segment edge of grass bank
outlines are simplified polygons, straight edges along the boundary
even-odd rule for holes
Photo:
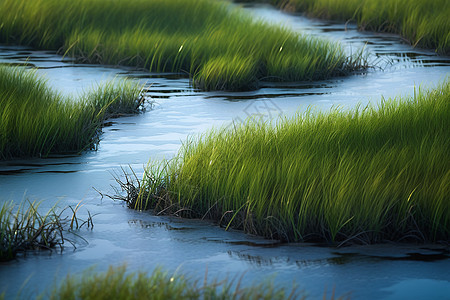
[[[336,20],[347,22],[352,21],[356,22],[361,30],[392,33],[398,34],[405,38],[413,47],[421,47],[435,50],[437,52],[446,55],[450,55],[450,22],[448,16],[450,12],[450,3],[445,0],[428,1],[423,0],[333,0],[269,0],[263,1],[279,7],[287,11],[303,12],[312,17]],[[262,1],[238,1],[241,2],[260,2]]]

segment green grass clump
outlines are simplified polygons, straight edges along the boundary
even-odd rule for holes
[[[138,84],[127,81],[116,83],[112,82],[84,95],[78,100],[66,98],[50,89],[42,78],[38,77],[35,72],[19,68],[0,66],[0,160],[22,157],[44,157],[50,154],[65,153],[75,153],[93,147],[98,140],[98,134],[105,118],[124,113],[137,113],[142,102],[140,94],[141,88]]]
[[[64,243],[63,232],[63,221],[60,215],[56,213],[54,208],[50,209],[44,216],[38,212],[39,204],[33,203],[26,204],[21,204],[17,207],[11,203],[3,203],[0,207],[0,261],[12,260],[19,252],[24,252],[29,250],[44,249],[49,249],[60,246]]]
[[[101,84],[86,93],[82,96],[82,100],[86,106],[91,106],[97,112],[99,117],[104,120],[110,118],[133,114],[139,112],[144,103],[145,99],[142,94],[142,87],[140,84],[124,79],[116,79],[111,81]]]
[[[267,282],[243,288],[238,285],[233,289],[233,282],[228,280],[210,283],[201,283],[189,280],[182,275],[170,275],[160,269],[156,269],[151,275],[141,272],[131,273],[127,273],[125,267],[110,267],[107,272],[99,273],[90,271],[86,272],[81,276],[69,276],[58,286],[40,296],[40,299],[62,299],[66,300],[77,299],[119,299],[182,299],[304,299],[293,288],[291,292],[281,288],[276,288],[273,283]]]
[[[450,234],[450,81],[434,90],[428,91],[419,90],[413,97],[385,100],[377,107],[358,108],[348,112],[336,109],[328,113],[314,113],[310,110],[291,119],[281,120],[276,126],[251,120],[233,130],[214,130],[186,143],[174,160],[160,164],[151,162],[140,184],[140,195],[128,204],[135,209],[155,208],[158,212],[170,212],[189,217],[209,217],[223,224],[267,237],[291,241],[327,241],[342,242],[350,240],[369,243],[390,240],[449,241]]]
[[[261,80],[282,81],[297,81],[323,79],[332,76],[347,74],[357,66],[360,58],[348,58],[338,44],[300,35],[286,29],[255,21],[236,7],[231,7],[229,3],[221,1],[203,0],[194,1],[184,0],[136,0],[132,1],[88,0],[71,1],[67,0],[0,0],[0,42],[18,43],[46,49],[53,49],[77,58],[79,62],[128,65],[158,72],[175,72],[188,74],[196,87],[206,90],[228,89],[232,90],[255,89]]]
[[[450,21],[448,17],[450,14],[450,2],[446,0],[330,0],[270,0],[272,4],[278,5],[290,10],[302,11],[316,17],[346,21],[349,20],[356,21],[361,29],[366,30],[386,32],[399,34],[406,38],[412,45],[417,46],[434,49],[439,52],[446,54],[450,54]]]

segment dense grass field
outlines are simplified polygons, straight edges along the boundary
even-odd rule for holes
[[[238,7],[232,7],[228,2],[207,0],[190,1],[186,0],[135,0],[131,1],[119,0],[74,0],[0,0],[0,42],[23,44],[45,49],[52,49],[77,58],[79,62],[134,66],[157,72],[178,72],[190,76],[196,87],[205,90],[243,90],[256,88],[261,80],[280,81],[298,81],[322,79],[333,76],[347,74],[353,70],[363,67],[360,57],[346,57],[341,47],[337,44],[297,34],[282,28],[254,21]]]
[[[137,84],[130,81],[112,82],[84,95],[79,99],[68,99],[55,92],[48,87],[45,81],[34,72],[20,68],[0,66],[0,160],[22,157],[45,157],[51,154],[77,153],[96,146],[104,119],[122,113],[134,113],[139,112],[141,87]]]
[[[194,281],[182,275],[176,274],[172,275],[157,268],[151,275],[139,272],[132,273],[127,272],[125,267],[110,267],[107,272],[95,272],[91,270],[86,272],[80,276],[69,276],[57,286],[41,295],[36,299],[62,299],[66,300],[77,299],[118,299],[190,299],[294,299],[306,299],[294,289],[290,290],[276,287],[269,281],[245,287],[240,287],[239,283],[232,280],[215,281],[211,283]]]
[[[306,12],[309,16],[346,21],[356,21],[361,29],[366,30],[394,33],[400,34],[410,42],[413,46],[417,46],[434,49],[443,54],[450,55],[450,20],[448,16],[450,15],[450,2],[446,0],[268,0],[273,4],[283,7],[288,10]]]
[[[213,130],[186,142],[175,159],[164,163],[150,162],[140,186],[140,194],[128,205],[137,209],[155,208],[157,212],[172,213],[188,217],[205,217],[214,219],[225,226],[232,226],[262,236],[290,241],[315,241],[373,243],[389,240],[402,241],[448,241],[450,237],[450,84],[448,79],[443,85],[431,91],[417,90],[414,97],[382,100],[378,107],[361,107],[348,112],[335,109],[328,113],[315,112],[311,109],[290,119],[283,119],[275,126],[250,120],[233,130]]]

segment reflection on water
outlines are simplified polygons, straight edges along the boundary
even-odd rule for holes
[[[231,278],[245,273],[241,283],[246,285],[274,274],[278,285],[290,287],[293,280],[314,298],[322,297],[325,289],[331,290],[335,285],[338,296],[351,291],[353,299],[411,299],[417,295],[438,299],[450,294],[450,263],[448,246],[392,245],[356,246],[336,249],[309,244],[282,244],[232,231],[227,232],[208,222],[155,216],[126,209],[122,204],[101,197],[96,190],[110,195],[115,182],[111,173],[123,166],[131,166],[139,175],[149,159],[172,158],[189,135],[201,133],[213,127],[229,126],[253,116],[269,121],[281,116],[290,116],[311,106],[326,111],[333,107],[349,108],[379,102],[380,96],[411,95],[418,85],[434,86],[450,75],[450,59],[422,49],[413,49],[397,36],[357,31],[355,25],[306,19],[297,15],[286,14],[263,5],[246,5],[247,9],[256,16],[279,23],[305,33],[341,41],[348,51],[356,52],[360,47],[365,47],[371,61],[377,62],[377,67],[361,73],[319,82],[297,83],[280,83],[264,82],[259,90],[247,92],[202,92],[194,90],[185,74],[159,74],[147,73],[129,68],[74,64],[70,58],[63,58],[48,51],[35,51],[29,48],[0,45],[0,63],[38,68],[38,72],[45,75],[49,84],[62,93],[76,96],[96,84],[121,76],[128,76],[145,84],[146,93],[153,98],[153,108],[144,114],[108,120],[97,152],[91,151],[78,156],[57,156],[45,159],[20,160],[0,163],[0,201],[12,200],[18,202],[25,197],[43,201],[41,207],[44,211],[58,202],[58,206],[77,205],[81,199],[84,208],[94,215],[94,230],[81,229],[78,233],[90,243],[80,243],[75,251],[69,246],[60,254],[28,255],[11,262],[0,264],[0,290],[7,290],[7,297],[13,296],[28,277],[24,291],[32,295],[70,272],[79,272],[95,264],[99,270],[105,270],[109,264],[119,265],[127,262],[129,268],[152,271],[157,265],[172,270],[179,269],[197,278],[203,278],[207,269],[210,278],[227,276]]]
[[[228,251],[228,255],[233,258],[237,258],[259,266],[263,265],[268,266],[281,263],[286,265],[295,264],[298,268],[302,268],[314,265],[341,265],[352,264],[356,262],[363,264],[365,263],[370,264],[383,262],[396,261],[421,262],[432,262],[445,261],[450,258],[450,251],[441,246],[434,247],[434,249],[415,246],[401,251],[397,250],[394,256],[384,255],[380,251],[370,254],[359,252],[365,250],[359,247],[349,247],[342,252],[332,248],[328,249],[330,257],[315,259],[302,259],[294,260],[290,257],[271,257],[267,258],[263,256],[249,254],[248,251]],[[258,247],[273,247],[280,246],[279,244],[263,244]],[[318,246],[311,245],[313,249]],[[239,242],[235,245],[241,245]],[[396,247],[391,245],[394,249]]]

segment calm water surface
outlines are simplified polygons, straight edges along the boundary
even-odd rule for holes
[[[312,106],[316,109],[326,111],[337,106],[347,109],[360,105],[376,104],[382,96],[412,95],[416,86],[423,85],[429,87],[435,86],[450,75],[450,58],[438,56],[428,50],[413,49],[396,36],[358,32],[355,26],[307,19],[300,16],[282,13],[268,6],[245,7],[251,13],[270,22],[279,23],[298,31],[339,41],[352,53],[365,46],[369,60],[378,66],[364,73],[314,83],[274,84],[266,83],[257,91],[236,93],[224,92],[201,92],[193,90],[188,80],[171,74],[150,74],[126,68],[114,68],[105,66],[77,65],[50,52],[0,45],[0,63],[24,64],[38,68],[38,72],[46,76],[50,85],[63,94],[75,96],[99,83],[120,76],[132,77],[146,85],[147,93],[152,100],[152,109],[141,115],[110,120],[110,126],[104,128],[98,151],[84,153],[80,156],[0,162],[0,202],[11,200],[18,202],[25,198],[42,201],[42,209],[47,209],[57,202],[60,207],[84,203],[79,216],[85,217],[88,209],[94,215],[94,230],[83,228],[79,233],[87,242],[77,237],[77,250],[69,246],[61,253],[30,255],[0,265],[0,288],[10,298],[22,288],[22,297],[31,297],[67,274],[79,272],[94,265],[100,270],[104,270],[110,265],[128,264],[130,270],[151,271],[159,265],[170,271],[184,272],[195,278],[203,278],[207,269],[209,278],[239,278],[243,274],[243,283],[248,284],[271,277],[280,285],[288,287],[294,282],[314,299],[335,288],[338,295],[350,293],[353,299],[450,299],[450,261],[447,247],[432,245],[396,245],[357,246],[336,249],[306,244],[279,244],[233,231],[227,232],[209,222],[156,216],[126,209],[122,204],[100,196],[93,188],[105,193],[113,193],[113,174],[119,172],[121,166],[131,166],[140,175],[149,158],[158,159],[173,157],[187,137],[218,126],[229,126],[251,116],[269,121],[281,116],[291,116]]]

